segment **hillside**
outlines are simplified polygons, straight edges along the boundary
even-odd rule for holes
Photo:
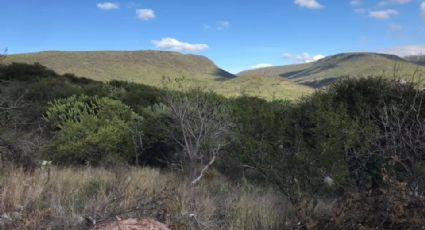
[[[295,82],[317,88],[328,85],[340,78],[348,76],[352,77],[373,76],[393,77],[396,69],[396,76],[406,79],[410,79],[414,71],[425,72],[425,67],[409,62],[397,56],[391,55],[371,53],[344,53],[339,55],[330,56],[313,63],[300,64],[294,65],[271,67],[253,70],[244,71],[238,74],[240,77],[249,76],[263,76],[282,77]]]
[[[162,76],[174,77],[175,76],[186,76],[192,80],[205,81],[203,80],[226,79],[233,78],[235,76],[217,67],[212,61],[205,57],[193,55],[186,55],[175,52],[155,51],[105,51],[83,52],[67,52],[52,51],[47,52],[13,55],[7,57],[7,62],[16,62],[33,63],[37,62],[61,74],[68,73],[72,73],[78,76],[82,76],[102,81],[113,80],[125,80],[150,84],[157,84],[162,80]]]
[[[234,75],[223,70],[218,67],[210,60],[204,56],[192,55],[187,55],[176,52],[156,51],[106,51],[84,52],[67,52],[52,51],[36,53],[13,55],[8,56],[6,60],[8,62],[39,63],[61,74],[70,73],[80,76],[100,81],[121,80],[145,84],[153,86],[163,86],[163,77],[174,78],[185,76],[186,84],[200,87],[220,93],[227,96],[248,95],[253,96],[257,96],[268,99],[277,98],[294,99],[312,92],[310,88],[278,78],[258,81],[256,77],[239,79]]]
[[[411,56],[405,57],[406,60],[413,63],[420,65],[424,65],[425,67],[425,55],[417,55],[415,56]]]
[[[221,86],[215,90],[222,95],[233,96],[240,96],[244,95],[251,96],[260,96],[267,99],[296,99],[301,97],[307,95],[311,94],[314,90],[310,87],[299,84],[285,79],[280,77],[247,76],[243,77],[239,77],[235,78],[225,81],[220,82]]]

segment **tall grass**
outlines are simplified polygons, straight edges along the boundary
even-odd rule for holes
[[[20,169],[10,169],[0,174],[0,229],[85,229],[89,228],[88,222],[106,222],[117,215],[122,218],[133,217],[149,217],[154,218],[169,225],[171,229],[272,229],[277,229],[285,224],[285,217],[289,215],[290,209],[279,194],[271,189],[266,189],[243,185],[235,185],[228,182],[216,172],[196,187],[191,186],[187,180],[175,173],[167,172],[149,168],[136,168],[111,170],[87,168],[51,168],[51,170],[37,170],[29,175]]]

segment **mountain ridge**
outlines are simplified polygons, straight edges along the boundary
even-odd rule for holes
[[[30,63],[39,63],[61,74],[70,73],[79,76],[101,81],[120,80],[134,82],[159,87],[164,86],[164,77],[174,79],[185,77],[185,84],[199,87],[219,93],[226,96],[237,96],[244,95],[261,97],[267,99],[279,98],[280,99],[295,99],[313,92],[311,88],[292,82],[282,78],[274,78],[262,79],[258,76],[240,79],[236,76],[220,68],[211,60],[205,56],[166,51],[142,50],[144,51],[49,51],[11,55],[7,56],[6,61],[8,63],[17,62]]]
[[[131,78],[141,74],[148,74],[152,77],[156,77],[160,71],[162,75],[178,73],[181,75],[192,75],[196,72],[198,74],[218,78],[226,79],[235,77],[236,76],[218,67],[211,60],[204,56],[167,51],[145,50],[147,51],[46,51],[40,52],[9,55],[7,59],[8,62],[18,62],[33,63],[38,62],[62,74],[67,73],[72,73],[81,76],[91,74],[86,77],[98,78],[94,80],[110,80],[114,79],[116,74],[128,74]],[[90,68],[98,68],[107,70],[109,71],[102,71],[102,76],[98,76],[95,72],[88,71],[84,72],[88,63]],[[129,64],[137,64],[138,68],[133,71],[125,71]]]
[[[393,77],[395,72],[397,76],[404,79],[408,79],[416,70],[420,70],[421,72],[425,72],[425,68],[395,55],[376,53],[355,52],[351,53],[343,53],[329,56],[315,62],[299,64],[269,67],[253,70],[243,71],[237,74],[239,77],[259,75],[268,76],[278,76],[302,84],[317,88],[323,87],[328,85],[342,77],[363,77],[372,76]]]

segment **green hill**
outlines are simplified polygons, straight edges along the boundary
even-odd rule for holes
[[[105,51],[83,52],[67,52],[52,51],[38,53],[11,55],[7,57],[6,62],[39,63],[61,74],[70,73],[83,77],[101,81],[118,80],[128,81],[161,87],[164,84],[163,77],[172,78],[170,79],[184,77],[186,85],[198,86],[228,96],[248,95],[252,96],[256,96],[268,99],[274,98],[287,99],[295,99],[302,95],[310,94],[313,89],[279,78],[259,79],[258,77],[240,78],[217,67],[212,61],[205,57],[196,55],[187,55],[176,52],[156,51]]]
[[[150,84],[157,84],[162,81],[162,76],[173,77],[185,76],[191,80],[199,81],[221,79],[229,79],[235,76],[219,68],[211,61],[207,57],[192,55],[186,55],[175,52],[155,51],[105,51],[83,52],[67,52],[51,51],[37,53],[13,55],[7,56],[7,62],[16,62],[33,63],[37,62],[61,74],[68,73],[103,81],[112,80],[125,80]]]
[[[344,53],[339,55],[330,56],[313,63],[271,67],[253,70],[244,71],[238,74],[240,76],[266,76],[281,77],[302,84],[314,87],[322,87],[328,85],[342,77],[350,76],[351,77],[359,77],[372,76],[395,77],[406,79],[411,79],[414,72],[425,73],[425,67],[410,62],[397,56],[391,55],[371,53]]]

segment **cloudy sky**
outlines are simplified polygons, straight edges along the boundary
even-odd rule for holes
[[[0,0],[0,48],[8,48],[9,54],[50,50],[171,50],[208,56],[221,67],[234,73],[244,69],[259,67],[314,61],[326,56],[342,52],[366,51],[392,53],[400,55],[425,54],[425,0],[260,0],[218,0],[210,1],[188,0],[123,0],[105,1],[81,0]]]

